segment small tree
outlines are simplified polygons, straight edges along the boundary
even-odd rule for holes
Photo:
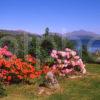
[[[89,53],[87,49],[87,45],[82,45],[82,57],[83,61],[87,62],[90,63],[88,62],[93,62],[92,58],[89,56]]]
[[[48,36],[49,34],[49,30],[48,26],[45,30],[44,36]]]

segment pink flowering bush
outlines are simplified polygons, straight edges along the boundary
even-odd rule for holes
[[[78,71],[76,69],[78,68],[81,73],[84,74],[86,73],[85,65],[82,60],[78,55],[77,52],[68,48],[66,48],[65,51],[62,51],[52,50],[51,55],[52,58],[54,58],[57,64],[57,68],[60,69],[61,72],[65,74],[69,74],[75,71]]]

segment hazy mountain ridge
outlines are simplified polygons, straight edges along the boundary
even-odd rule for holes
[[[66,34],[54,33],[56,32],[49,33],[53,35],[54,34],[61,35],[59,36],[65,37],[71,39],[75,39],[80,38],[81,40],[84,39],[86,40],[89,39],[96,37],[100,37],[100,34],[96,34],[96,33],[83,30],[78,30],[80,31],[76,31],[65,33]],[[0,35],[2,33],[3,34],[7,34],[16,35],[27,34],[31,36],[31,35],[40,36],[38,34],[29,32],[22,30],[6,30],[0,29]]]
[[[3,34],[7,35],[5,34],[14,36],[18,35],[22,35],[35,36],[40,36],[35,33],[28,32],[23,30],[8,30],[0,29],[0,35]]]
[[[73,39],[77,38],[76,39],[78,38],[83,39],[90,39],[96,37],[100,37],[100,35],[93,32],[82,30],[78,30],[80,31],[75,31],[68,33],[65,34],[65,36],[69,38]]]
[[[100,34],[96,34],[96,33],[83,30],[78,30],[80,31],[74,31],[69,33],[63,34],[59,33],[55,32],[57,33],[53,32],[51,32],[48,34],[52,36],[53,35],[57,35],[61,37],[63,37],[75,42],[75,40],[76,42],[78,38],[82,43],[82,44],[87,45],[89,42],[90,41],[94,38],[99,38],[100,39]],[[35,33],[28,32],[21,30],[2,30],[1,28],[0,33],[0,37],[2,37],[2,35],[6,35],[17,36],[22,36],[22,38],[25,34],[29,36],[30,37],[35,36],[36,37],[40,37],[44,34],[39,35]],[[96,46],[100,47],[100,40],[96,41],[94,42],[94,46]]]

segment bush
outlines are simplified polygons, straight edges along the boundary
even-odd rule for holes
[[[7,96],[7,95],[6,91],[1,83],[0,84],[0,98],[6,96]]]
[[[21,81],[25,81],[33,79],[33,80],[38,78],[42,75],[40,74],[43,74],[43,70],[39,68],[38,70],[36,67],[36,59],[30,55],[26,55],[24,60],[23,60],[19,58],[18,58],[10,52],[6,49],[8,48],[1,48],[0,63],[0,79],[2,82],[15,83],[20,83]],[[7,56],[9,57],[5,57],[5,55]]]

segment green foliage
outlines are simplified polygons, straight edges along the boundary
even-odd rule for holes
[[[2,83],[0,83],[0,98],[6,96],[7,96],[6,90],[4,88]]]
[[[49,41],[45,39],[41,44],[41,48],[45,50],[45,52],[46,50],[48,54],[49,53],[51,52],[53,48],[53,44]]]
[[[32,39],[33,40],[29,41],[28,46],[28,53],[34,56],[36,56],[36,46],[38,46],[37,43],[38,45],[37,41],[37,37],[33,36],[32,35]],[[37,52],[38,52],[38,51],[37,50]]]
[[[88,62],[93,62],[93,60],[89,55],[89,51],[88,53],[87,47],[88,46],[84,45],[82,47],[82,57],[83,61]]]
[[[45,32],[43,36],[48,36],[49,34],[49,29],[48,26],[45,30]]]
[[[41,36],[37,35],[32,35],[25,33],[21,32],[23,33],[18,34],[14,33],[14,34],[11,33],[7,34],[7,32],[5,33],[0,34],[1,39],[0,44],[0,46],[8,45],[10,51],[17,55],[18,57],[23,58],[24,58],[24,55],[29,54],[33,55],[35,57],[39,60],[40,60],[41,63],[50,62],[54,61],[50,58],[50,54],[53,48],[54,49],[61,50],[67,47],[69,48],[73,48],[73,46],[72,42],[65,38],[59,35],[60,34],[52,33],[50,32],[48,26],[45,30],[45,34]],[[7,37],[11,36],[10,37],[10,38]]]

